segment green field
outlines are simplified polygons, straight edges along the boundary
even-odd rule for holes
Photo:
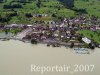
[[[80,34],[85,35],[83,36],[90,38],[88,39],[92,39],[96,42],[100,44],[100,30],[99,30],[95,32],[94,32],[90,30],[80,30],[80,32],[79,30]]]
[[[0,3],[0,18],[8,19],[8,14],[9,16],[12,12],[13,13],[17,12],[17,15],[15,16],[10,17],[9,21],[5,22],[0,22],[4,24],[17,23],[30,24],[34,21],[40,20],[44,21],[55,20],[59,20],[59,16],[60,18],[63,17],[73,17],[78,16],[79,13],[71,9],[69,9],[62,3],[57,0],[41,0],[41,4],[40,8],[38,7],[37,6],[37,0],[30,0],[30,1],[25,3],[15,2],[12,0],[7,0],[7,2]],[[94,15],[100,17],[100,0],[75,0],[75,5],[74,3],[75,7],[73,8],[78,9],[85,9],[87,12],[88,13],[84,15],[90,15],[88,16]],[[24,15],[27,13],[32,14],[47,14],[51,15],[54,14],[57,16],[55,17],[50,16],[43,18],[45,17],[41,18],[36,18],[30,17],[32,18],[28,18]],[[5,9],[3,8],[5,4],[6,5],[15,5],[13,4],[18,4],[22,6],[22,8],[15,8]]]
[[[81,9],[86,9],[86,10],[88,13],[88,15],[94,15],[99,17],[100,19],[100,0],[75,0],[75,7]]]

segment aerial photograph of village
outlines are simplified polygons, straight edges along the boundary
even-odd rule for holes
[[[100,70],[100,66],[98,58],[100,57],[100,0],[0,0],[0,75],[52,75],[82,75],[99,75],[100,73],[99,68]]]

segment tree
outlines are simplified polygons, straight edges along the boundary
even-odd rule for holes
[[[87,10],[85,9],[87,8],[77,8],[75,7],[71,10],[73,10],[79,14],[79,15],[84,14],[88,14]]]
[[[18,4],[15,4],[11,5],[11,8],[22,8],[22,5]]]
[[[0,14],[0,16],[0,21],[2,18]]]
[[[70,48],[73,48],[74,47],[74,43],[71,43]]]
[[[37,44],[37,40],[36,39],[32,39],[31,42],[33,44]]]
[[[76,38],[78,38],[78,41],[82,42],[82,36],[80,35]]]
[[[65,5],[66,5],[67,8],[71,8],[74,7],[74,0],[58,0],[61,2]]]
[[[15,1],[22,2],[23,3],[29,1],[27,0],[13,0]]]
[[[11,7],[11,5],[3,5],[3,8],[6,9],[10,9]]]
[[[7,1],[5,0],[0,0],[0,3],[5,2]]]
[[[25,16],[29,18],[32,17],[33,17],[31,13],[26,13]]]
[[[75,35],[76,34],[75,30],[71,30],[70,33],[71,31],[71,35]]]
[[[41,6],[41,0],[38,0],[36,5],[37,5],[38,8],[42,7]]]
[[[90,49],[95,49],[95,45],[92,43],[91,43],[88,45]]]
[[[56,14],[55,15],[53,12],[52,17],[57,17]]]
[[[22,5],[18,4],[9,5],[11,4],[8,5],[6,4],[2,7],[5,9],[17,8],[22,8]]]

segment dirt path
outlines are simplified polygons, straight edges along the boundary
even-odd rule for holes
[[[32,32],[32,28],[28,28],[19,33],[15,36],[17,40],[18,39],[21,39],[26,36],[27,33]]]

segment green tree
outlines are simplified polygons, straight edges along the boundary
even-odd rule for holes
[[[41,0],[37,0],[37,4],[36,4],[39,9],[41,6]]]
[[[74,7],[74,0],[58,0],[61,2],[65,5],[68,7],[66,8],[70,8]]]

